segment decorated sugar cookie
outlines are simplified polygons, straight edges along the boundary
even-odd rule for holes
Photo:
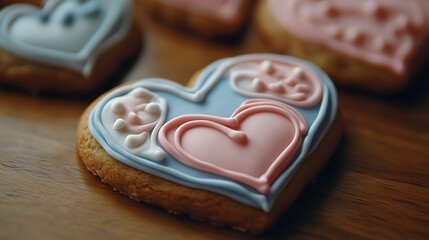
[[[365,0],[361,1],[345,0],[262,0],[258,6],[256,17],[258,28],[275,51],[284,53],[307,59],[319,65],[337,82],[342,85],[357,86],[378,91],[390,91],[400,89],[408,83],[429,57],[429,2],[425,0],[412,0],[408,1],[396,0]]]
[[[189,0],[143,0],[143,9],[159,19],[182,28],[187,29],[205,36],[221,38],[234,36],[241,32],[246,25],[247,20],[250,13],[253,0],[211,0],[207,1]]]
[[[337,117],[337,98],[335,89],[330,79],[319,69],[310,63],[287,56],[266,54],[254,54],[219,60],[208,66],[191,80],[193,88],[186,88],[165,79],[146,79],[117,88],[97,99],[82,115],[78,130],[78,150],[81,158],[89,170],[100,177],[102,181],[134,199],[158,205],[172,212],[185,213],[195,218],[253,233],[265,232],[290,205],[326,162],[335,149],[342,132]]]
[[[10,5],[0,10],[0,84],[23,89],[33,92],[76,93],[85,93],[93,90],[114,73],[120,67],[123,62],[131,57],[141,45],[140,33],[133,20],[131,1],[101,0],[47,0],[42,7],[26,4],[16,4]]]

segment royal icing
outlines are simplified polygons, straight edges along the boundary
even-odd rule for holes
[[[102,114],[104,124],[109,127],[106,128],[108,134],[112,136],[120,146],[126,149],[137,156],[158,160],[164,158],[164,151],[157,146],[155,135],[152,135],[152,131],[160,120],[165,118],[166,110],[166,104],[165,100],[142,88],[136,88],[126,95],[119,97],[107,104]]]
[[[256,97],[272,98],[281,101],[295,105],[305,107],[310,107],[319,103],[322,96],[323,88],[318,76],[314,75],[312,71],[306,71],[301,67],[281,62],[265,60],[261,62],[247,62],[234,66],[231,79],[233,88],[238,92]]]
[[[269,100],[253,101],[245,101],[232,115],[229,119],[203,115],[184,115],[171,120],[162,127],[159,136],[160,143],[172,156],[185,164],[201,170],[223,176],[245,184],[264,194],[268,193],[272,182],[288,164],[298,149],[307,130],[305,121],[300,114],[287,105]]]
[[[243,0],[212,0],[208,1],[188,0],[157,0],[166,5],[174,6],[174,7],[188,11],[193,12],[223,20],[223,21],[227,22],[232,20],[236,18],[243,2]]]
[[[290,57],[268,54],[255,54],[220,60],[208,66],[201,74],[194,88],[187,89],[170,81],[161,79],[148,79],[115,90],[99,101],[92,111],[89,118],[89,128],[92,135],[111,156],[130,166],[183,185],[209,190],[229,197],[243,203],[269,211],[280,192],[308,155],[316,148],[335,118],[337,109],[337,101],[335,89],[329,78],[319,69],[310,63]],[[306,83],[306,97],[296,98],[283,94],[280,98],[278,92],[263,92],[265,97],[253,97],[260,91],[248,89],[248,84],[237,84],[237,76],[245,76],[240,80],[245,81],[252,78],[261,78],[261,71],[272,77],[282,73],[280,80],[293,78],[297,85]],[[321,94],[310,104],[300,104],[315,95]],[[249,74],[240,75],[243,71]]]
[[[408,1],[398,0],[365,0],[361,1],[349,0],[268,0],[268,6],[273,16],[281,26],[303,40],[322,45],[348,55],[370,63],[386,67],[399,76],[407,74],[407,69],[413,56],[428,38],[429,34],[429,2],[425,0],[412,0]]]
[[[124,38],[131,24],[131,4],[129,0],[48,0],[42,9],[26,4],[15,4],[0,10],[0,47],[5,49],[23,58],[56,66],[64,67],[79,71],[88,76],[91,72],[92,67],[97,56],[107,48]]]

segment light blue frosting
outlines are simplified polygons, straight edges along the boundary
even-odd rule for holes
[[[337,108],[337,96],[335,88],[329,77],[324,72],[314,65],[308,62],[288,56],[269,54],[253,54],[219,60],[206,67],[200,76],[195,86],[191,89],[187,89],[173,82],[162,79],[145,79],[134,84],[120,88],[110,93],[97,104],[92,111],[89,118],[89,128],[92,135],[112,157],[130,166],[160,177],[191,187],[203,189],[222,194],[245,204],[262,209],[267,212],[271,209],[277,197],[305,160],[307,156],[313,152],[323,138],[336,116]],[[235,64],[239,62],[265,58],[292,62],[310,69],[323,81],[323,96],[320,104],[311,108],[294,107],[306,120],[309,130],[292,162],[287,168],[274,182],[269,193],[265,195],[239,183],[223,177],[197,170],[187,166],[176,160],[169,154],[161,161],[142,158],[128,152],[112,139],[101,120],[101,114],[106,104],[114,98],[125,95],[137,87],[142,87],[165,99],[168,104],[168,111],[165,122],[178,116],[186,114],[204,114],[225,117],[229,117],[238,106],[251,97],[239,94],[233,90],[229,82],[229,69]],[[191,100],[187,96],[201,96],[197,101]],[[205,95],[200,94],[202,89],[209,89]],[[181,93],[179,95],[175,94],[178,89]]]
[[[23,58],[55,66],[63,67],[79,71],[86,76],[90,74],[95,60],[99,54],[125,37],[131,25],[132,8],[130,0],[47,0],[42,9],[26,4],[16,4],[8,6],[0,11],[0,47],[5,49]]]

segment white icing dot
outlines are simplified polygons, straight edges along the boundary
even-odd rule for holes
[[[155,150],[150,154],[152,155],[152,159],[157,160],[157,161],[161,160],[165,157],[165,153],[163,151],[159,150]]]
[[[304,76],[304,70],[300,67],[294,67],[291,72],[292,78],[300,78]]]
[[[133,96],[139,98],[144,98],[149,96],[149,94],[143,89],[139,87],[139,88],[134,89],[132,93]]]
[[[115,130],[119,130],[124,128],[126,127],[126,123],[124,119],[119,118],[119,119],[116,120],[113,126]]]
[[[256,79],[253,79],[252,84],[252,88],[256,91],[260,92],[266,90],[266,86],[265,83],[258,78],[254,78]]]
[[[160,112],[160,108],[158,104],[156,103],[148,103],[145,108],[145,111],[151,114],[156,114]]]
[[[266,74],[270,74],[274,72],[275,70],[275,68],[272,62],[268,60],[265,60],[261,62],[260,66],[263,72],[268,73]]]
[[[118,101],[116,101],[111,104],[111,108],[114,113],[120,114],[124,112],[125,110],[125,106],[122,102]]]
[[[269,89],[274,92],[279,93],[283,93],[285,92],[285,88],[283,84],[284,83],[278,82],[273,82],[275,83],[270,83],[268,86]]]
[[[149,135],[147,132],[143,132],[143,133],[136,135],[128,135],[125,140],[127,147],[134,148],[143,145],[146,141],[148,139]]]

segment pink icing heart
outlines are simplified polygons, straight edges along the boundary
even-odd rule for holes
[[[166,123],[161,129],[158,136],[160,142],[167,152],[186,165],[240,182],[249,186],[264,194],[269,192],[271,184],[290,162],[296,152],[300,147],[303,135],[307,132],[306,122],[298,112],[285,104],[269,100],[254,99],[246,101],[234,112],[230,118],[225,118],[203,115],[188,115],[180,116]]]

